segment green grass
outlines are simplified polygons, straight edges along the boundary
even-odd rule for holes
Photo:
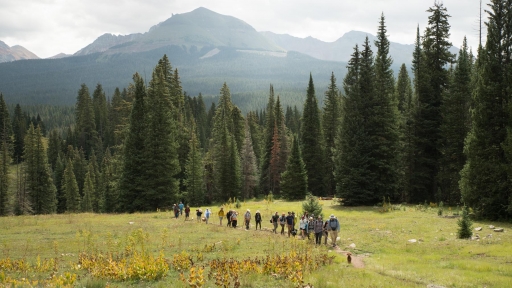
[[[507,223],[474,222],[473,227],[483,226],[483,230],[479,232],[481,241],[457,240],[457,219],[438,217],[436,208],[422,212],[408,206],[405,211],[400,210],[384,213],[373,207],[353,207],[333,206],[331,201],[322,201],[325,216],[336,214],[341,225],[339,246],[344,250],[350,250],[353,254],[363,257],[365,268],[357,269],[347,264],[345,259],[328,247],[313,248],[317,252],[328,251],[328,255],[336,255],[335,262],[304,276],[305,283],[310,283],[317,287],[424,287],[430,283],[450,287],[508,287],[512,281],[512,246],[511,225]],[[101,251],[122,252],[136,231],[140,229],[148,235],[143,248],[157,257],[162,250],[168,262],[172,261],[173,255],[186,251],[195,259],[200,253],[204,259],[198,264],[205,265],[209,260],[223,258],[243,259],[281,254],[294,250],[298,251],[311,242],[291,239],[265,231],[235,229],[219,226],[216,215],[210,220],[211,224],[197,223],[193,212],[193,220],[173,219],[171,212],[154,212],[116,215],[96,214],[77,214],[0,217],[0,259],[25,259],[34,265],[38,256],[42,259],[59,258],[58,274],[69,272],[78,274],[78,287],[102,287],[108,283],[111,287],[139,286],[162,287],[188,287],[178,280],[179,273],[172,269],[162,280],[151,282],[123,282],[100,279],[94,279],[83,270],[71,270],[72,266],[77,264],[79,253],[83,251]],[[263,227],[271,230],[270,215],[276,212],[301,211],[301,202],[285,202],[277,201],[269,205],[262,201],[244,202],[238,211],[242,214],[248,207],[253,214],[259,209],[263,216]],[[293,287],[285,279],[275,279],[268,275],[245,273],[241,278],[241,287]],[[4,274],[15,279],[27,278],[36,279],[47,277],[49,273],[27,275],[27,273],[9,272]],[[490,224],[505,228],[505,233],[496,233],[487,228]],[[215,287],[214,281],[208,281],[206,287]],[[201,208],[212,208],[215,214],[219,208],[215,206]],[[421,240],[416,243],[408,243],[409,239]],[[356,244],[355,250],[347,247],[352,243]],[[214,248],[206,249],[206,245],[213,244]],[[491,233],[492,238],[484,238]]]

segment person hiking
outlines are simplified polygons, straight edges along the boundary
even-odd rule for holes
[[[177,204],[174,204],[173,209],[175,216],[176,219],[178,219],[179,215],[179,208]]]
[[[328,235],[328,226],[329,222],[327,219],[324,223],[322,229],[323,227],[323,233],[322,231],[324,238],[324,244],[327,245]]]
[[[328,227],[329,232],[331,236],[331,239],[333,247],[335,247],[338,234],[338,233],[340,230],[340,226],[338,221],[334,215],[332,213],[328,222],[329,222]]]
[[[205,212],[205,220],[206,224],[208,224],[211,213],[211,211],[207,208]]]
[[[247,209],[246,213],[244,215],[244,223],[246,227],[246,230],[249,230],[249,227],[251,218],[251,214],[249,209]]]
[[[222,221],[225,215],[225,213],[223,209],[223,207],[221,207],[219,212],[218,213],[219,218],[220,222],[220,226],[222,226]]]
[[[293,217],[292,231],[295,230],[295,226],[298,224],[298,220],[299,220],[297,216],[293,210],[291,214]]]
[[[273,231],[276,235],[277,233],[277,229],[279,222],[279,217],[278,212],[274,212],[276,213],[271,217],[271,223],[272,223],[274,227]]]
[[[201,222],[201,220],[202,210],[200,209],[198,209],[196,210],[197,222]]]
[[[289,238],[292,233],[294,221],[294,216],[289,212],[288,211],[288,216],[286,216],[286,222],[288,230],[288,236]]]
[[[282,215],[279,219],[279,222],[281,226],[281,235],[282,235],[286,234],[284,233],[284,229],[286,222],[286,218],[285,213],[282,213]]]
[[[308,227],[307,236],[309,240],[311,235],[313,237],[315,235],[314,228],[315,219],[314,221],[314,215],[309,216]]]
[[[299,222],[299,227],[301,234],[302,240],[304,239],[308,229],[307,227],[308,223],[307,218],[306,220],[305,216],[302,216],[300,221]]]
[[[262,218],[259,210],[257,210],[255,215],[256,229],[257,230],[259,224],[260,230],[262,229],[261,226]]]
[[[185,209],[185,220],[186,222],[189,218],[190,214],[190,207],[187,205]]]
[[[183,215],[184,206],[183,202],[180,202],[178,206],[180,211],[180,215]]]
[[[238,214],[236,211],[232,211],[230,219],[231,219],[231,226],[234,228],[236,228],[237,224],[237,220]]]
[[[319,215],[316,221],[314,221],[315,245],[320,245],[323,232],[323,223],[321,215],[320,217]]]
[[[227,221],[227,227],[231,227],[231,218],[233,211],[231,210],[229,210],[226,215]]]

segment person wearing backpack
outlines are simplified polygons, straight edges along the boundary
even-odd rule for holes
[[[294,222],[294,216],[289,212],[288,211],[288,216],[286,216],[286,221],[288,232],[288,237],[290,237],[293,233],[291,232],[295,229],[293,228]],[[293,236],[295,236],[294,234]]]
[[[286,222],[286,218],[285,213],[282,213],[282,216],[279,218],[279,222],[281,226],[281,235],[284,235],[285,234],[284,229]]]
[[[331,239],[333,247],[335,247],[338,234],[338,233],[340,230],[340,226],[338,221],[334,215],[332,213],[328,222],[328,229],[331,236]]]
[[[205,212],[205,220],[206,224],[208,224],[211,213],[211,211],[207,208]]]
[[[259,224],[260,230],[263,228],[261,228],[261,224],[262,218],[259,210],[257,210],[255,215],[256,229],[257,230]]]
[[[227,227],[231,227],[231,218],[233,211],[231,210],[229,210],[226,215],[227,221]]]
[[[321,242],[322,234],[324,233],[323,230],[323,224],[322,217],[320,216],[317,217],[319,218],[315,221],[314,222],[315,244],[320,246]]]
[[[230,219],[231,219],[231,226],[236,229],[237,224],[237,220],[238,214],[236,211],[232,211]]]
[[[244,215],[244,223],[246,227],[246,230],[249,230],[249,227],[251,218],[251,214],[249,209],[247,209],[246,213]]]
[[[308,240],[310,239],[310,235],[313,236],[315,235],[314,228],[315,221],[314,219],[314,215],[312,215],[309,217],[308,228],[307,234]]]
[[[272,223],[274,227],[273,231],[276,235],[277,233],[277,229],[279,222],[279,217],[278,212],[275,212],[275,213],[272,217],[270,222]]]

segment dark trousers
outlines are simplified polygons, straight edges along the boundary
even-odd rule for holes
[[[236,228],[237,224],[237,220],[232,220],[231,222],[231,226],[234,228]]]
[[[280,224],[281,226],[281,234],[284,235],[285,233],[284,229],[285,225],[284,224]]]
[[[323,232],[317,232],[319,233],[315,233],[315,243],[319,245],[321,244],[321,240]]]
[[[250,220],[245,220],[245,225],[247,230],[248,230],[250,225],[248,224],[250,224]]]
[[[259,224],[260,230],[261,230],[261,221],[256,221],[256,231],[257,229]]]

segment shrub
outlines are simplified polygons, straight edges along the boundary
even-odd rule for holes
[[[322,216],[322,207],[318,200],[318,198],[314,196],[310,193],[308,193],[306,197],[306,202],[305,200],[302,204],[303,214],[307,211],[309,215]]]
[[[467,206],[464,206],[462,210],[462,216],[458,221],[457,225],[458,224],[459,228],[457,233],[459,239],[466,239],[471,238],[472,234],[472,223],[469,217],[469,210]]]

